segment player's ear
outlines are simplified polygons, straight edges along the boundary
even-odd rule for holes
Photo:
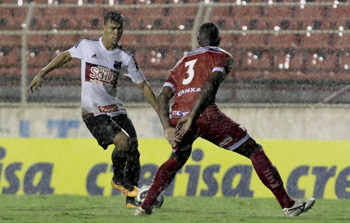
[[[217,40],[217,46],[219,46],[221,41],[221,37],[218,37]]]
[[[198,35],[197,37],[197,41],[199,46],[201,46],[200,39]]]
[[[105,32],[107,25],[108,21],[107,23],[103,23],[103,29]]]

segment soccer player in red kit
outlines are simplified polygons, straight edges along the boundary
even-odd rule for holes
[[[218,47],[220,43],[220,36],[218,27],[212,23],[205,23],[199,28],[198,42],[200,47],[190,52],[177,63],[164,85],[158,99],[159,113],[165,136],[172,146],[173,151],[171,156],[157,171],[145,200],[135,212],[135,215],[152,214],[152,208],[159,194],[170,184],[178,170],[182,168],[190,156],[192,145],[196,138],[200,137],[209,141],[220,147],[240,154],[250,159],[257,174],[265,186],[270,189],[278,201],[286,216],[296,216],[310,209],[316,200],[311,198],[304,202],[290,198],[285,189],[281,178],[276,168],[266,155],[261,145],[249,136],[245,128],[222,113],[215,103],[215,96],[220,85],[232,68],[233,64],[232,56],[224,50]],[[174,103],[171,110],[171,120],[169,116],[169,101],[175,95]]]

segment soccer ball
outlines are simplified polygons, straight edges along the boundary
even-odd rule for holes
[[[135,199],[138,204],[140,205],[144,200],[145,199],[150,188],[150,186],[146,185],[148,186],[142,186],[139,190],[138,194]],[[164,192],[160,193],[154,205],[152,206],[155,208],[159,208],[163,205],[164,199]]]

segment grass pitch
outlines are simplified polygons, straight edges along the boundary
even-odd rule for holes
[[[261,222],[272,223],[289,222],[316,223],[350,222],[350,200],[327,200],[319,199],[311,210],[307,213],[294,218],[290,217],[284,217],[276,199],[240,198],[223,198],[201,197],[166,197],[163,207],[159,209],[154,209],[154,214],[150,216],[133,216],[134,209],[125,208],[123,196],[108,197],[94,196],[52,195],[41,196],[39,195],[0,195],[0,223],[27,223],[25,222],[45,223],[62,222],[67,223],[88,223],[97,222],[102,223],[106,222],[111,223],[175,223],[180,222],[187,223],[210,223],[233,222],[245,222],[250,223]]]

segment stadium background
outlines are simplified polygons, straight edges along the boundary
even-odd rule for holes
[[[96,37],[102,35],[103,15],[107,10],[116,9],[122,12],[127,18],[121,44],[134,55],[153,88],[158,92],[169,71],[177,60],[196,46],[196,31],[201,23],[207,21],[215,22],[221,29],[223,47],[235,57],[235,73],[226,78],[216,100],[229,116],[242,123],[263,145],[280,171],[290,193],[293,197],[350,198],[349,183],[350,167],[348,161],[350,143],[348,139],[349,81],[350,50],[348,45],[350,20],[347,16],[350,4],[345,1],[233,1],[129,1],[24,1],[0,0],[0,104],[0,194],[49,194],[114,195],[108,182],[111,176],[109,160],[111,149],[104,153],[91,138],[80,118],[80,65],[78,60],[52,72],[47,78],[42,89],[34,94],[27,92],[28,83],[38,71],[57,55],[72,46],[82,37]],[[214,196],[271,197],[271,193],[260,183],[247,160],[220,150],[199,139],[191,158],[167,193],[176,196]],[[118,96],[124,101],[139,134],[142,163],[141,183],[149,183],[155,170],[170,154],[170,150],[162,136],[160,123],[139,92],[126,77],[121,79]],[[67,188],[67,181],[72,183]]]

